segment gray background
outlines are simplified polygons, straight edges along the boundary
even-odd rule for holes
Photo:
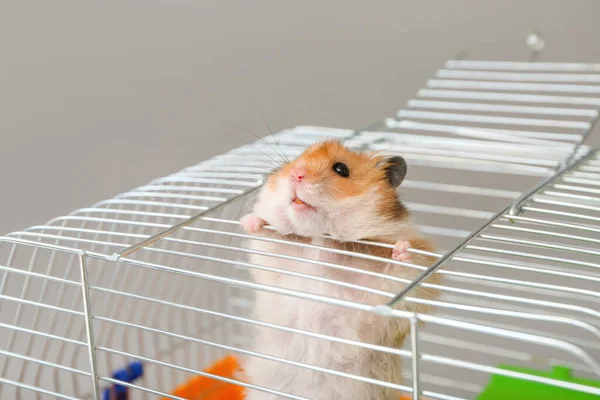
[[[0,163],[1,183],[0,234],[32,225],[127,190],[253,139],[253,135],[216,120],[216,116],[242,125],[262,136],[269,133],[254,102],[261,105],[273,130],[302,125],[319,125],[357,129],[396,111],[446,60],[467,49],[471,59],[527,60],[525,38],[535,27],[542,30],[548,43],[542,60],[600,62],[599,1],[383,1],[221,2],[201,0],[121,0],[103,1],[57,0],[49,1],[1,0],[0,5]],[[600,135],[594,134],[589,143],[600,144]]]

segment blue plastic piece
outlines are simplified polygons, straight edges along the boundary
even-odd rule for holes
[[[134,361],[129,363],[126,368],[120,369],[113,372],[112,378],[127,383],[132,383],[143,375],[143,364],[138,361]],[[115,384],[104,390],[103,395],[103,400],[128,400],[129,388],[126,386]]]

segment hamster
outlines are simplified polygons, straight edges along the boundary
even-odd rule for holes
[[[326,141],[312,145],[297,158],[271,174],[259,194],[252,212],[239,221],[247,233],[366,254],[426,266],[433,264],[436,258],[408,252],[408,248],[434,252],[434,245],[420,234],[407,209],[398,198],[397,190],[406,175],[407,167],[404,158],[352,151],[337,141]],[[345,339],[399,348],[411,328],[407,319],[384,317],[375,314],[264,291],[257,291],[252,316],[256,320]],[[297,362],[394,383],[402,384],[401,358],[396,355],[265,327],[256,327],[251,350]],[[403,394],[393,389],[257,357],[248,357],[244,364],[245,378],[250,383],[310,399],[335,400],[397,400]],[[421,273],[419,269],[358,258],[316,249],[257,240],[249,240],[248,247],[255,250],[337,264],[411,280]],[[267,256],[263,254],[250,254],[250,263],[362,286],[391,293],[398,293],[406,284],[355,272],[331,268],[306,261],[297,261]],[[372,305],[386,304],[390,297],[301,277],[252,269],[253,279],[260,284]],[[430,306],[400,301],[396,309],[427,313],[432,311]],[[412,297],[436,299],[440,296],[436,289],[419,287],[410,293]],[[247,400],[275,400],[278,396],[258,391],[249,391]],[[353,243],[357,240],[368,240],[393,244],[395,248]],[[440,279],[435,273],[427,282],[436,284]],[[264,229],[268,224],[274,229]]]

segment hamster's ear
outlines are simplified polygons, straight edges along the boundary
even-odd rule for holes
[[[401,184],[405,177],[407,173],[407,166],[406,162],[403,157],[397,156],[386,158],[380,162],[381,167],[385,170],[387,179],[391,186],[395,188]]]

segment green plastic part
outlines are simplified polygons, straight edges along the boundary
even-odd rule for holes
[[[538,382],[527,381],[522,379],[501,375],[492,375],[490,382],[482,393],[477,398],[477,400],[600,400],[600,396]],[[596,381],[585,379],[581,379],[572,377],[570,368],[555,366],[550,372],[505,365],[500,365],[498,368],[514,372],[528,374],[596,388],[600,388],[600,381]]]

